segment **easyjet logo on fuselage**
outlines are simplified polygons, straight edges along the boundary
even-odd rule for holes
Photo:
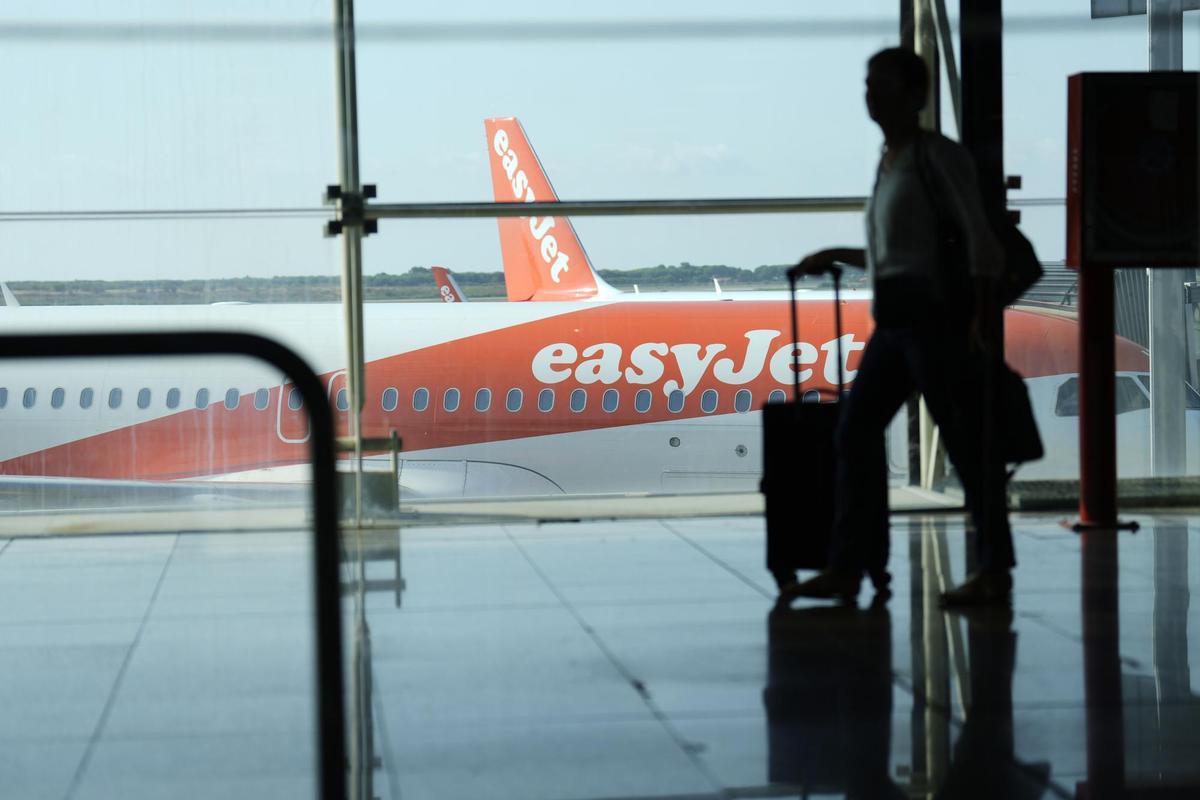
[[[539,244],[539,250],[542,260],[550,267],[549,274],[553,283],[559,283],[562,274],[570,270],[568,254],[560,251],[557,238],[550,232],[556,225],[555,218],[530,216],[528,220],[531,234]],[[509,147],[509,134],[502,128],[496,131],[493,138],[493,148],[510,183],[514,199],[522,202],[531,203],[536,201],[536,197],[524,170],[520,168],[518,155]]]
[[[793,363],[798,353],[801,383],[811,379],[818,364],[825,382],[832,387],[837,383],[837,339],[832,339],[817,346],[808,342],[778,342],[782,332],[771,329],[755,329],[744,333],[745,346],[742,352],[717,358],[728,349],[724,343],[689,343],[643,342],[627,350],[615,342],[602,342],[579,348],[568,342],[558,342],[545,346],[534,355],[531,366],[533,377],[542,384],[557,384],[572,377],[580,384],[613,384],[623,381],[628,384],[650,385],[662,382],[662,392],[667,395],[679,390],[687,397],[709,374],[718,382],[729,385],[743,385],[756,381],[766,370],[777,383],[788,386],[793,384]],[[851,355],[865,348],[865,341],[857,341],[853,332],[841,336],[844,379],[849,384],[858,372],[848,367]],[[662,381],[672,365],[678,377]]]

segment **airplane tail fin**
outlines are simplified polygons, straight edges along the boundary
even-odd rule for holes
[[[445,303],[466,302],[467,299],[448,268],[440,266],[430,266],[438,287],[440,297]]]
[[[0,297],[3,301],[1,305],[9,307],[19,307],[20,304],[9,288],[4,282],[0,282]]]
[[[596,273],[568,217],[498,218],[502,258],[509,301],[540,300],[582,300],[619,294]],[[497,202],[557,201],[557,196],[518,120],[514,117],[485,119],[494,196]]]

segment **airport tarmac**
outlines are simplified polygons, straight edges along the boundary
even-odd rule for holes
[[[382,530],[347,539],[346,653],[368,658],[372,686],[348,704],[356,722],[368,719],[376,767],[362,772],[379,798],[701,798],[813,796],[1074,797],[1092,772],[1165,797],[1200,789],[1200,624],[1188,612],[1191,592],[1199,589],[1200,515],[1183,513],[1132,514],[1144,527],[1117,540],[1120,596],[1109,581],[1090,586],[1115,606],[1094,605],[1085,630],[1081,606],[1081,540],[1051,515],[1015,515],[1019,566],[1012,612],[946,615],[927,600],[964,574],[964,531],[958,515],[897,517],[892,536],[895,597],[874,607],[865,588],[857,610],[802,603],[775,609],[771,580],[762,565],[763,522],[756,516],[541,524],[511,523]],[[309,545],[304,531],[217,532],[0,539],[0,795],[17,798],[312,797],[315,768]],[[361,599],[367,625],[356,632],[355,609]]]

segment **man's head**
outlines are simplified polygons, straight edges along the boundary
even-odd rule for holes
[[[924,62],[912,51],[900,48],[890,48],[878,52],[869,59],[866,83],[866,102],[870,118],[885,127],[914,118],[925,105],[929,86],[929,76]]]

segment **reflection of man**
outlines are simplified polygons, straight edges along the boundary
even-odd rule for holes
[[[987,307],[989,277],[998,273],[1004,256],[984,213],[972,158],[961,145],[919,128],[918,113],[925,103],[929,78],[924,63],[911,51],[890,48],[874,55],[867,66],[866,101],[869,114],[884,133],[885,145],[865,217],[868,249],[836,248],[809,254],[793,270],[819,274],[839,262],[867,268],[872,281],[875,330],[863,354],[854,386],[843,402],[837,438],[836,512],[829,569],[784,593],[796,596],[851,599],[857,595],[862,576],[869,573],[878,590],[887,587],[888,533],[887,478],[884,433],[892,418],[914,390],[922,394],[962,481],[966,501],[977,530],[982,531],[979,573],[942,598],[951,605],[1006,601],[1011,590],[1012,542],[1006,514],[985,520],[981,460],[974,434],[979,416],[964,390],[962,376],[971,358],[979,358],[966,344],[978,339],[978,317]],[[1004,508],[1003,485],[992,500],[995,508]]]
[[[847,798],[899,798],[905,796],[889,778],[892,701],[891,625],[890,612],[883,605],[864,611],[847,608],[790,609],[780,605],[768,615],[768,675],[764,695],[768,727],[768,781],[802,786],[809,794],[844,792]]]
[[[970,688],[965,721],[954,748],[948,775],[934,797],[949,800],[959,798],[1013,800],[1040,798],[1045,792],[1050,769],[1044,762],[1025,766],[1015,761],[1012,696],[1012,679],[1016,654],[1016,633],[1011,629],[1013,614],[1007,606],[998,606],[967,611]]]

